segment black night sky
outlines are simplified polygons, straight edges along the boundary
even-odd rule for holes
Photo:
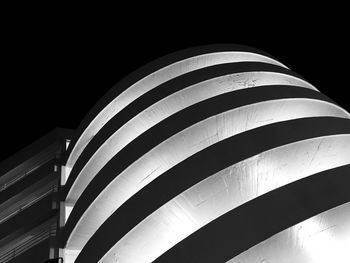
[[[126,25],[122,20],[108,21],[108,28],[103,24],[97,24],[96,19],[92,21],[81,20],[70,22],[61,17],[52,21],[30,18],[20,23],[7,28],[3,35],[4,46],[1,51],[2,55],[1,100],[0,108],[2,119],[1,123],[2,147],[0,160],[5,159],[56,127],[70,128],[75,129],[88,111],[101,96],[119,80],[134,70],[159,57],[178,50],[199,45],[222,43],[233,43],[247,45],[257,48],[269,53],[280,61],[305,78],[322,92],[334,100],[350,112],[350,104],[348,94],[348,68],[345,56],[349,49],[346,31],[336,30],[315,23],[295,24],[288,28],[282,28],[275,24],[263,26],[259,23],[249,27],[237,29],[237,25],[232,21],[225,21],[226,25],[195,22],[183,25],[179,23],[170,24],[157,22],[145,25],[141,20],[135,25]]]

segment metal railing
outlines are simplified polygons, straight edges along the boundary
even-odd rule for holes
[[[22,237],[14,246],[10,246],[10,247],[2,251],[0,251],[0,263],[4,263],[8,262],[26,251],[31,248],[52,236],[56,235],[56,225],[50,220],[50,221],[45,223],[38,228],[36,229],[26,236]]]
[[[39,155],[44,156],[46,157],[39,157],[37,161],[30,165],[30,168],[20,172],[11,178],[5,179],[0,181],[4,181],[0,183],[0,192],[5,190],[10,186],[25,178],[25,177],[29,175],[42,166],[55,158],[56,154],[53,148],[56,147],[53,145]]]
[[[55,191],[57,191],[57,184],[53,181],[45,187],[33,193],[32,194],[32,195],[25,198],[16,203],[11,207],[0,212],[0,224],[4,223],[4,222],[13,217],[21,212],[25,209],[33,205]]]

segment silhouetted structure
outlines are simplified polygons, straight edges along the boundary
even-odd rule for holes
[[[161,58],[132,73],[117,84],[93,107],[72,136],[60,135],[54,158],[40,164],[54,169],[52,183],[46,182],[35,189],[57,189],[59,197],[53,191],[47,196],[48,211],[36,214],[47,218],[28,227],[21,234],[53,229],[51,238],[47,235],[41,239],[50,258],[62,256],[65,262],[262,262],[284,262],[285,258],[293,262],[340,262],[349,257],[350,231],[350,125],[349,114],[305,80],[269,55],[251,48],[231,45],[216,45],[185,50]],[[4,214],[9,214],[14,201],[7,195],[3,202]],[[0,249],[0,257],[20,245],[18,236],[10,250]],[[15,192],[25,192],[34,185],[33,181]],[[0,226],[8,231],[2,238],[14,235],[14,230]],[[27,159],[21,158],[16,166],[9,160],[13,170]],[[9,180],[5,169],[0,182]],[[23,253],[34,254],[34,247]],[[64,145],[71,139],[67,151]],[[27,213],[17,208],[19,215]],[[35,176],[33,171],[25,179]],[[21,200],[30,200],[25,194]]]
[[[43,262],[51,257],[58,257],[58,244],[56,239],[57,231],[59,225],[59,200],[61,159],[66,146],[66,142],[72,135],[72,131],[61,129],[56,129],[22,150],[12,157],[1,163],[0,172],[0,262]]]

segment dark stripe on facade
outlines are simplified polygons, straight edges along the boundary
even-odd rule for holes
[[[69,217],[65,227],[65,232],[69,235],[83,213],[98,195],[111,181],[136,160],[168,138],[194,124],[207,118],[235,108],[251,104],[270,100],[288,98],[306,98],[329,101],[327,97],[320,93],[309,89],[292,86],[263,86],[259,87],[232,91],[209,99],[193,105],[178,112],[167,118],[151,128],[139,136],[120,151],[102,168],[86,188],[76,203]],[[68,236],[65,236],[65,242]]]
[[[340,167],[322,172],[297,181],[272,191],[244,204],[238,208],[234,209],[208,224],[180,242],[157,259],[154,263],[186,262],[197,263],[224,263],[255,245],[292,226],[318,214],[350,201],[350,193],[349,189],[350,181],[350,164]]]
[[[154,60],[131,73],[116,84],[100,99],[98,101],[85,117],[75,132],[75,138],[71,142],[67,150],[64,162],[65,163],[80,136],[97,115],[115,98],[131,86],[140,80],[157,71],[174,63],[193,57],[212,53],[229,51],[236,52],[246,52],[253,53],[265,56],[275,60],[277,62],[275,58],[267,53],[257,49],[242,45],[226,44],[219,44],[215,45],[208,45],[181,50]]]
[[[104,127],[93,137],[79,157],[73,167],[65,187],[66,194],[67,194],[81,170],[82,170],[88,161],[103,143],[116,131],[136,115],[166,97],[178,91],[207,80],[235,73],[262,72],[281,73],[297,77],[296,74],[280,66],[258,62],[237,62],[217,65],[194,71],[180,76],[166,82],[151,90],[132,102],[106,123]]]
[[[76,262],[86,262],[89,260],[96,262],[121,238],[147,216],[179,194],[208,177],[238,162],[268,150],[291,143],[317,137],[341,134],[350,134],[350,120],[341,118],[327,117],[316,117],[314,118],[305,118],[271,124],[242,133],[219,142],[193,155],[164,173],[142,189],[133,196],[111,215],[90,239],[79,255]],[[106,175],[116,172],[109,167]],[[232,149],[241,149],[238,151],[232,151]],[[100,187],[95,184],[95,188]],[[113,231],[113,235],[110,235],[111,231]]]

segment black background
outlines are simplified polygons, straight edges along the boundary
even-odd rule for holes
[[[3,67],[1,77],[1,149],[0,160],[5,159],[51,130],[56,127],[76,129],[83,118],[98,99],[119,80],[134,70],[159,57],[178,50],[199,45],[222,43],[234,43],[252,46],[267,52],[305,78],[322,92],[334,100],[349,112],[350,104],[347,93],[348,89],[348,45],[346,24],[336,21],[321,24],[309,18],[300,23],[297,14],[288,28],[282,17],[267,25],[263,25],[261,19],[253,20],[248,16],[243,20],[231,20],[217,21],[212,16],[204,22],[204,18],[184,21],[181,14],[168,19],[167,15],[149,22],[149,18],[140,17],[132,23],[137,15],[119,9],[116,13],[106,15],[108,19],[98,17],[92,12],[80,19],[74,11],[68,18],[63,13],[52,18],[50,12],[43,16],[30,15],[17,21],[18,15],[6,20],[4,32],[2,34],[1,63]],[[127,18],[120,18],[123,11],[127,14]]]

